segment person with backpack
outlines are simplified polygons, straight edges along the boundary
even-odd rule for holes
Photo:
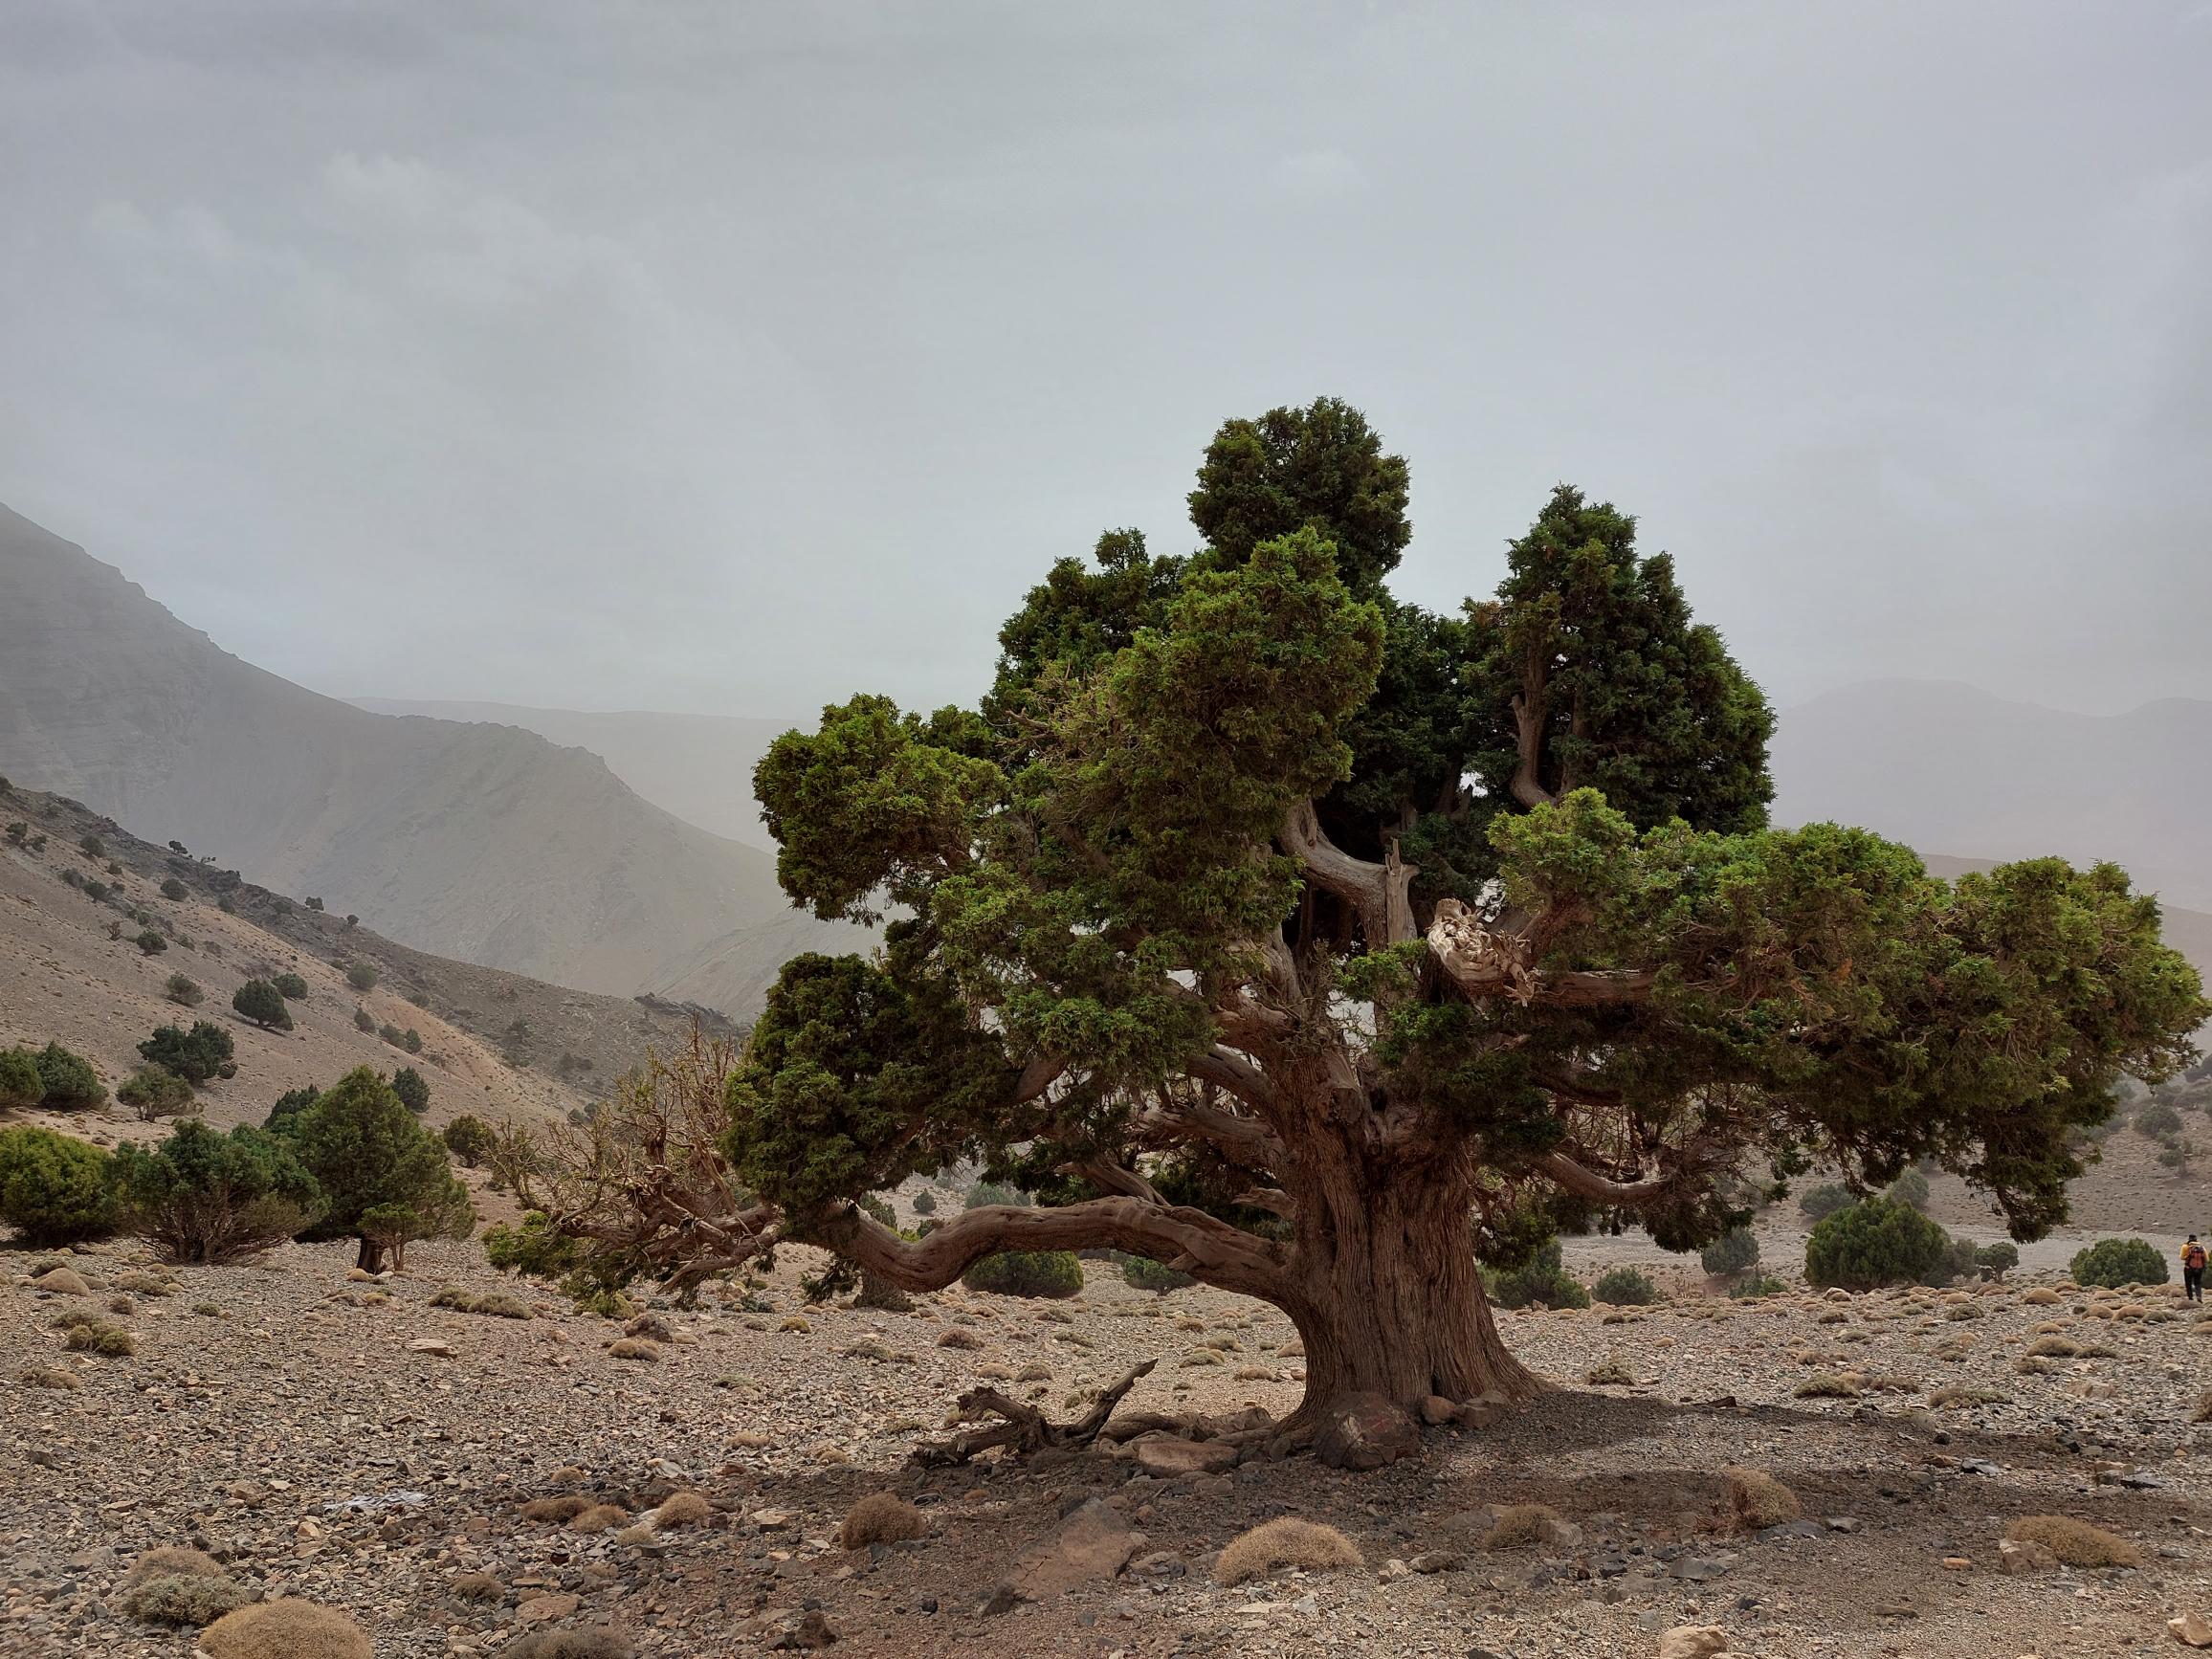
[[[2181,1249],[2180,1254],[2183,1270],[2185,1294],[2188,1300],[2201,1302],[2204,1273],[2207,1263],[2207,1250],[2195,1234],[2191,1234]]]

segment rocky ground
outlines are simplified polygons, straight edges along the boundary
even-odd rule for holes
[[[256,1267],[182,1270],[169,1294],[152,1294],[136,1246],[68,1255],[85,1295],[26,1284],[54,1256],[0,1251],[0,1654],[187,1658],[192,1634],[139,1625],[119,1609],[122,1575],[151,1545],[189,1542],[221,1558],[248,1590],[342,1604],[373,1629],[385,1659],[492,1652],[532,1628],[613,1626],[645,1656],[739,1655],[807,1639],[854,1654],[1652,1655],[1673,1626],[1717,1625],[1736,1652],[1759,1655],[2097,1656],[2168,1651],[2167,1619],[2212,1608],[2212,1544],[2196,1377],[2212,1336],[2176,1295],[2037,1291],[2038,1274],[2004,1287],[1741,1302],[1690,1294],[1649,1310],[1504,1315],[1510,1343],[1558,1389],[1489,1429],[1429,1428],[1418,1456],[1371,1475],[1332,1472],[1306,1456],[1159,1478],[1103,1449],[1032,1466],[915,1471],[906,1461],[961,1390],[984,1379],[1073,1417],[1080,1392],[1157,1359],[1123,1410],[1286,1412],[1299,1395],[1295,1338],[1272,1312],[1206,1289],[1141,1295],[1098,1263],[1082,1300],[1051,1305],[948,1291],[900,1314],[803,1306],[793,1261],[745,1303],[656,1311],[645,1359],[608,1353],[622,1329],[522,1286],[528,1319],[433,1306],[441,1288],[515,1291],[460,1244],[415,1248],[406,1276],[355,1280],[343,1247],[289,1247]],[[1218,1585],[1212,1558],[1240,1532],[1280,1515],[1334,1525],[1358,1546],[1363,1566]],[[2141,1568],[2000,1571],[2005,1521],[2034,1512],[2090,1518],[2140,1547]],[[1803,1518],[1764,1532],[1723,1530],[1721,1469],[1762,1468],[1795,1490]],[[930,1521],[927,1538],[847,1552],[835,1534],[855,1499],[889,1489],[913,1498]],[[65,1352],[56,1316],[89,1309],[136,1335],[132,1357]],[[620,1506],[626,1517],[595,1533],[524,1517],[525,1502],[573,1493]],[[1559,1512],[1532,1545],[1484,1548],[1490,1515],[1530,1501]],[[678,1490],[708,1500],[702,1523],[653,1527],[647,1510]],[[2092,1355],[2019,1364],[2046,1323]],[[1800,1397],[1823,1374],[1858,1395]],[[490,1575],[483,1602],[455,1595],[469,1573]],[[23,1381],[36,1370],[66,1372],[75,1388]],[[1584,1382],[1609,1361],[1628,1382]]]

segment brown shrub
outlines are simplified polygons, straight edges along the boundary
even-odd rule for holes
[[[2053,1552],[2064,1564],[2082,1567],[2137,1566],[2144,1558],[2132,1542],[2105,1530],[2073,1517],[2052,1515],[2037,1515],[2018,1517],[2005,1526],[2004,1537],[2018,1541],[2040,1543]]]
[[[202,1632],[198,1645],[210,1659],[374,1659],[372,1644],[355,1622],[336,1610],[296,1599],[279,1599],[236,1609]]]
[[[225,1569],[210,1557],[196,1549],[184,1546],[157,1546],[145,1552],[134,1562],[125,1580],[126,1584],[135,1584],[158,1577],[192,1576],[226,1577]]]
[[[1349,1538],[1332,1527],[1287,1515],[1263,1523],[1242,1534],[1223,1549],[1212,1573],[1217,1582],[1228,1587],[1264,1577],[1286,1566],[1312,1571],[1357,1569],[1363,1563],[1360,1553]]]
[[[502,1659],[633,1659],[635,1648],[607,1629],[558,1629],[539,1632],[522,1638],[499,1650]]]
[[[607,1351],[609,1356],[617,1359],[654,1361],[660,1357],[658,1348],[650,1340],[625,1338],[616,1340],[608,1345]]]
[[[653,1512],[653,1525],[659,1530],[696,1526],[711,1520],[714,1515],[713,1505],[700,1493],[691,1491],[680,1491],[670,1495]]]
[[[131,1583],[121,1599],[122,1609],[129,1616],[147,1623],[176,1626],[201,1627],[240,1606],[249,1599],[243,1588],[219,1570],[212,1576],[196,1572],[151,1576]]]
[[[1724,1470],[1729,1515],[1736,1528],[1752,1531],[1794,1521],[1802,1515],[1801,1504],[1791,1490],[1768,1473],[1756,1469],[1737,1467]]]
[[[1833,1374],[1818,1372],[1809,1377],[1793,1391],[1795,1397],[1807,1399],[1827,1398],[1851,1400],[1861,1398],[1861,1390],[1847,1380]]]
[[[1632,1385],[1635,1381],[1634,1373],[1625,1362],[1616,1359],[1604,1361],[1588,1370],[1585,1376],[1585,1382],[1590,1385]]]
[[[851,1509],[840,1527],[839,1541],[846,1549],[860,1549],[875,1543],[890,1543],[924,1537],[929,1530],[927,1518],[918,1507],[894,1493],[882,1491],[862,1496]]]
[[[940,1348],[966,1350],[980,1349],[984,1345],[984,1338],[975,1332],[962,1327],[953,1326],[940,1333],[936,1344]]]
[[[25,1367],[16,1374],[18,1382],[29,1386],[58,1390],[76,1390],[81,1386],[81,1381],[76,1373],[63,1368],[33,1365]]]
[[[562,1524],[568,1522],[593,1506],[589,1500],[581,1496],[571,1494],[529,1500],[521,1506],[520,1513],[524,1519],[536,1522]]]
[[[478,1570],[457,1574],[449,1585],[449,1593],[458,1600],[476,1602],[492,1602],[503,1599],[506,1590],[500,1581],[489,1573]]]
[[[2040,1306],[2057,1305],[2063,1299],[2053,1291],[2043,1288],[2028,1291],[2022,1298],[2024,1304]]]
[[[626,1524],[630,1518],[628,1511],[615,1504],[593,1504],[573,1516],[567,1523],[567,1530],[578,1533],[594,1534]]]
[[[2026,1351],[2029,1356],[2046,1358],[2076,1358],[2080,1353],[2080,1345],[2063,1336],[2046,1335],[2030,1344]]]
[[[587,1477],[585,1471],[574,1466],[564,1466],[552,1471],[545,1478],[547,1485],[555,1488],[565,1489],[579,1488],[586,1484]]]
[[[1549,1540],[1562,1518],[1549,1506],[1537,1503],[1511,1505],[1499,1511],[1490,1531],[1483,1539],[1484,1547],[1494,1550],[1526,1546]]]
[[[87,1319],[73,1323],[68,1328],[64,1345],[67,1350],[86,1352],[104,1357],[129,1357],[137,1352],[137,1338],[126,1330],[102,1320]]]

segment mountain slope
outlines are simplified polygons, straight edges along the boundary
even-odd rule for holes
[[[1930,852],[2009,859],[2053,852],[2079,863],[2110,858],[2175,904],[2212,909],[2212,702],[2166,699],[2113,717],[2084,716],[2011,701],[1952,682],[1888,680],[1844,688],[1781,713],[1772,752],[1779,825],[1832,819],[1859,824]]]
[[[586,989],[625,994],[659,986],[718,939],[741,952],[836,935],[791,913],[763,853],[713,835],[638,798],[596,756],[515,728],[376,715],[309,691],[232,657],[83,551],[0,507],[0,776],[74,797],[155,839],[174,838],[277,891],[314,895],[420,949]],[[765,964],[735,962],[731,980],[752,983]]]
[[[537,708],[495,702],[355,697],[352,705],[376,713],[512,726],[537,734],[557,744],[584,748],[603,759],[615,776],[643,798],[693,825],[747,845],[772,850],[752,788],[753,766],[770,743],[793,723],[789,720],[635,711],[595,712]]]

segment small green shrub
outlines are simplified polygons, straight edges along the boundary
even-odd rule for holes
[[[97,1107],[105,1101],[108,1093],[87,1060],[51,1041],[36,1058],[43,1084],[42,1104],[50,1109],[67,1111],[86,1110]]]
[[[1751,1271],[1759,1265],[1760,1258],[1759,1247],[1755,1236],[1746,1228],[1736,1228],[1705,1247],[1700,1254],[1700,1264],[1709,1275],[1726,1277]]]
[[[1587,1291],[1564,1270],[1560,1246],[1556,1237],[1537,1250],[1524,1265],[1505,1271],[1482,1270],[1493,1300],[1504,1308],[1518,1309],[1537,1304],[1554,1308],[1586,1308],[1591,1304]]]
[[[174,902],[181,902],[188,898],[188,890],[182,881],[172,876],[164,880],[160,889],[165,898]]]
[[[922,1187],[916,1193],[913,1203],[914,1210],[920,1215],[932,1215],[938,1207],[938,1202],[934,1188]]]
[[[195,1110],[195,1098],[191,1086],[182,1078],[159,1065],[146,1065],[140,1068],[115,1091],[118,1100],[131,1107],[142,1121],[149,1122]]]
[[[462,1115],[447,1126],[442,1137],[450,1152],[466,1166],[473,1167],[495,1145],[495,1136],[487,1124],[472,1115]]]
[[[0,1049],[0,1111],[22,1110],[38,1104],[46,1091],[36,1052],[24,1047]]]
[[[80,838],[78,845],[81,852],[89,857],[97,859],[105,857],[107,850],[103,840],[96,834],[88,833]]]
[[[321,1207],[321,1193],[283,1136],[241,1125],[223,1135],[194,1117],[179,1119],[165,1141],[144,1150],[126,1142],[114,1156],[115,1182],[126,1229],[154,1243],[171,1262],[227,1262],[252,1255],[299,1232]]]
[[[224,1073],[224,1068],[232,1062],[234,1051],[233,1038],[224,1027],[202,1019],[186,1030],[174,1025],[158,1028],[149,1038],[138,1045],[138,1052],[148,1066],[161,1068],[195,1087]]]
[[[2019,1266],[2020,1254],[2017,1246],[2007,1240],[1977,1248],[1974,1258],[1976,1266],[1997,1279]]]
[[[1079,1260],[1072,1251],[1039,1251],[1035,1252],[1006,1252],[979,1260],[962,1277],[962,1283],[972,1290],[1014,1296],[1059,1299],[1081,1294],[1084,1281]]]
[[[391,1078],[391,1087],[408,1110],[419,1117],[427,1112],[431,1099],[430,1087],[419,1072],[410,1066],[396,1070]]]
[[[2179,1133],[2182,1126],[2181,1117],[2175,1107],[2162,1101],[2154,1100],[2141,1108],[2135,1116],[2132,1121],[2133,1128],[2144,1136],[2161,1139]]]
[[[1840,1183],[1829,1183],[1813,1186],[1800,1196],[1799,1209],[1809,1220],[1818,1222],[1856,1202],[1849,1190]]]
[[[379,971],[372,963],[358,961],[349,964],[344,971],[347,984],[358,992],[365,993],[374,988],[379,979]]]
[[[1659,1292],[1650,1277],[1639,1269],[1624,1266],[1610,1269],[1590,1285],[1590,1296],[1597,1302],[1612,1306],[1648,1306],[1659,1301]]]
[[[116,1229],[119,1214],[109,1182],[110,1159],[98,1148],[48,1129],[15,1125],[0,1130],[0,1221],[18,1228],[24,1243],[35,1246],[56,1246],[107,1236]]]
[[[369,1033],[375,1031],[378,1023],[364,1008],[357,1006],[354,1016],[354,1023],[358,1030],[364,1033]]]
[[[274,976],[269,982],[282,997],[289,1001],[305,1000],[309,994],[309,985],[303,977],[294,972],[284,972]]]
[[[173,973],[166,982],[164,989],[167,1000],[187,1007],[196,1007],[204,999],[204,992],[198,984],[182,973]]]
[[[2139,1238],[2105,1238],[2074,1254],[2069,1263],[2070,1277],[2078,1285],[2115,1288],[2131,1284],[2154,1285],[2167,1283],[2170,1275],[2165,1258],[2154,1246]]]
[[[1865,1289],[1894,1283],[1921,1282],[1944,1261],[1950,1242],[1942,1228],[1909,1205],[1879,1197],[1836,1212],[1816,1225],[1806,1243],[1805,1276],[1813,1286]]]
[[[1916,1210],[1924,1210],[1931,1198],[1931,1188],[1927,1176],[1917,1168],[1909,1168],[1884,1191],[1883,1196],[1893,1203],[1906,1206]]]
[[[1120,1262],[1124,1281],[1133,1288],[1161,1294],[1190,1286],[1196,1282],[1192,1275],[1147,1257],[1128,1256]]]
[[[1783,1293],[1789,1288],[1784,1281],[1771,1275],[1756,1273],[1731,1282],[1726,1293],[1733,1299],[1756,1299]]]
[[[140,932],[133,940],[144,955],[152,956],[166,952],[168,947],[168,941],[165,936],[149,927]]]
[[[244,983],[232,996],[232,1008],[240,1015],[265,1029],[273,1029],[290,1030],[293,1027],[293,1020],[283,997],[275,984],[266,980],[253,979]]]
[[[988,1206],[1028,1206],[1031,1202],[1029,1196],[1013,1188],[990,1182],[980,1182],[968,1189],[963,1200],[963,1208],[970,1210]]]

